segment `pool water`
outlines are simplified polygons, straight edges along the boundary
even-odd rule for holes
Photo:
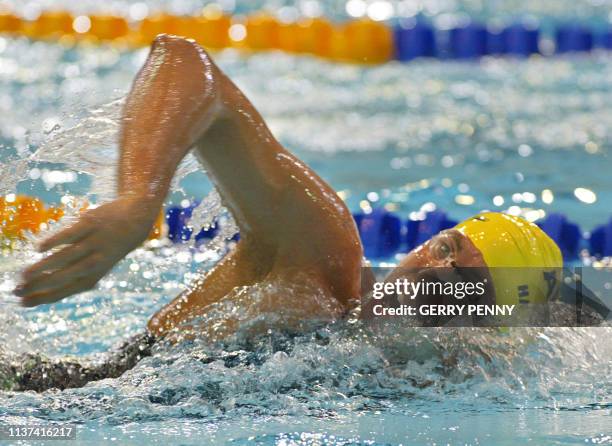
[[[364,445],[403,444],[612,444],[612,327],[515,329],[504,335],[470,329],[373,331],[357,322],[345,321],[292,338],[275,333],[257,340],[241,337],[215,347],[198,341],[173,347],[161,346],[122,377],[93,383],[83,388],[39,394],[0,392],[0,422],[13,424],[55,421],[75,422],[81,443],[158,444]],[[279,139],[339,191],[353,211],[384,205],[405,217],[435,204],[458,220],[483,209],[509,210],[535,219],[549,212],[563,212],[587,230],[608,220],[612,198],[609,154],[612,123],[612,60],[608,55],[519,61],[487,59],[478,64],[425,61],[368,68],[327,63],[315,59],[265,53],[247,58],[228,50],[215,56],[218,62],[256,104]],[[116,106],[98,107],[124,96],[147,51],[119,52],[111,47],[66,49],[58,45],[0,38],[0,169],[2,194],[16,189],[56,203],[66,193],[103,199],[112,194],[111,172],[100,148],[112,156],[116,126]],[[0,292],[0,339],[6,356],[34,350],[58,357],[99,355],[118,342],[142,330],[151,314],[181,291],[199,270],[211,267],[228,245],[198,249],[189,244],[135,251],[92,291],[54,305],[27,311],[9,302],[17,260],[28,262],[28,250],[0,258],[6,267]],[[202,171],[180,176],[169,200],[176,204],[186,198],[201,198],[212,190]],[[585,199],[578,187],[596,193]],[[451,364],[443,358],[455,351]],[[57,143],[67,137],[71,145]]]

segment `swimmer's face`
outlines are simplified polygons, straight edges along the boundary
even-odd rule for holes
[[[391,277],[407,279],[414,282],[422,281],[433,282],[466,281],[476,282],[486,277],[491,284],[485,261],[482,255],[469,238],[456,229],[450,229],[441,232],[422,245],[416,248],[407,255],[393,273]],[[449,299],[443,296],[428,295],[426,296],[417,296],[413,304],[429,303],[443,304]],[[400,303],[411,303],[401,296],[397,298]]]
[[[452,267],[482,267],[486,266],[484,259],[481,253],[474,245],[469,238],[456,229],[448,229],[441,232],[422,245],[414,249],[400,263],[400,267],[413,268]]]

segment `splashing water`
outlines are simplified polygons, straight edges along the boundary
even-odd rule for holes
[[[181,442],[185,444],[334,445],[355,444],[605,444],[608,439],[612,389],[612,327],[584,328],[512,329],[506,334],[474,329],[374,329],[352,319],[304,328],[302,335],[272,332],[256,336],[248,329],[263,320],[249,317],[247,308],[264,300],[269,284],[238,290],[238,306],[221,305],[201,322],[213,326],[233,311],[233,318],[246,328],[233,339],[214,345],[198,339],[171,346],[157,345],[153,354],[121,377],[92,383],[83,388],[37,394],[0,392],[0,423],[36,423],[62,420],[79,423],[79,441],[97,443],[117,438],[126,444]],[[507,188],[508,193],[550,186],[559,202],[564,183],[574,187],[576,159],[584,161],[585,133],[599,148],[583,171],[601,172],[608,149],[605,124],[611,117],[604,105],[610,61],[491,61],[482,66],[420,63],[367,70],[278,55],[259,55],[247,60],[230,55],[219,61],[248,92],[280,138],[340,189],[351,188],[355,200],[363,199],[352,177],[343,178],[345,172],[367,173],[362,193],[432,177],[466,181],[477,195],[477,207],[490,203],[489,191]],[[206,246],[160,244],[133,252],[92,290],[52,306],[29,311],[7,303],[0,313],[0,344],[8,357],[25,352],[41,352],[54,358],[76,355],[83,361],[142,330],[151,314],[175,296],[219,259],[228,245],[222,225],[221,233]],[[0,165],[3,191],[12,192],[31,164],[55,162],[93,177],[93,185],[82,198],[113,199],[115,142],[121,101],[97,107],[70,129],[53,127],[36,152],[19,151],[17,159]],[[210,228],[215,216],[225,219],[221,198],[213,191],[194,212],[193,226]],[[0,262],[9,277],[37,256],[31,248],[38,238],[30,237]],[[451,192],[434,187],[424,199],[416,192],[395,202],[413,209],[430,200],[456,213]],[[573,217],[599,223],[606,206],[563,210]],[[456,154],[485,152],[493,154],[479,163],[476,176]],[[503,184],[499,171],[514,172],[508,163],[533,183]],[[522,142],[535,148],[525,165],[517,162],[516,148]],[[561,87],[569,82],[571,86],[591,84],[592,93],[576,97]],[[198,167],[194,158],[187,158],[172,183]],[[550,155],[568,162],[549,177]],[[1,297],[9,297],[12,285],[0,277]],[[448,154],[455,156],[453,166],[441,168],[438,161]],[[546,90],[531,87],[542,75],[548,76]],[[486,105],[489,95],[504,106]],[[605,203],[608,188],[602,188],[600,203]],[[494,158],[501,147],[506,157]],[[134,73],[124,70],[126,83]],[[70,222],[63,219],[52,231]],[[111,71],[126,67],[116,62]],[[318,151],[334,155],[318,157]]]
[[[19,182],[25,179],[29,168],[44,163],[60,164],[65,170],[88,174],[92,179],[91,186],[82,198],[64,194],[62,200],[64,215],[59,222],[46,223],[43,230],[36,234],[25,232],[23,239],[12,242],[11,249],[0,252],[0,302],[12,304],[19,302],[11,293],[19,280],[19,273],[23,268],[40,260],[51,253],[39,254],[35,248],[39,242],[75,222],[86,203],[103,203],[115,198],[116,192],[118,153],[117,140],[124,97],[93,109],[72,127],[62,129],[57,125],[51,128],[37,150],[32,153],[22,153],[22,157],[13,158],[0,165],[0,173],[3,177],[1,195],[14,192]],[[217,223],[219,229],[214,238],[199,246],[194,252],[178,249],[183,259],[199,255],[200,262],[204,259],[208,261],[217,259],[228,247],[227,243],[239,230],[231,215],[223,205],[219,195],[214,188],[196,208],[190,224],[197,232],[201,229],[209,229]],[[179,182],[188,175],[200,169],[197,159],[189,153],[179,166],[171,184],[171,190],[180,190]],[[178,255],[171,249],[156,254],[162,257]],[[165,265],[169,270],[172,266],[171,262]]]
[[[93,181],[90,194],[95,194],[100,201],[112,200],[116,193],[116,179],[118,156],[117,142],[124,97],[92,110],[88,116],[69,129],[56,132],[40,146],[38,150],[30,157],[29,161],[38,162],[46,162],[63,164],[75,171],[87,173],[93,177]],[[180,165],[174,177],[171,189],[178,189],[178,182],[187,175],[201,169],[195,157],[189,153]]]

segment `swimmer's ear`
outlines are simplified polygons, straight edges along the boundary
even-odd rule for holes
[[[88,222],[81,219],[75,224],[44,240],[39,244],[38,249],[39,252],[44,252],[61,245],[70,244],[77,242],[88,236],[93,230],[92,226]]]

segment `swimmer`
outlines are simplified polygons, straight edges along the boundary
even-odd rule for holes
[[[83,385],[87,381],[120,374],[149,352],[153,340],[174,337],[184,332],[198,332],[214,341],[237,331],[236,320],[226,319],[213,327],[196,323],[220,302],[235,304],[246,295],[241,290],[266,283],[258,289],[261,297],[248,308],[249,314],[280,314],[271,327],[264,325],[258,329],[293,329],[306,319],[333,321],[341,318],[360,304],[363,251],[352,215],[337,194],[313,171],[278,143],[252,104],[197,43],[169,34],[156,37],[144,66],[138,74],[124,106],[119,144],[118,199],[83,213],[75,224],[42,242],[40,250],[60,249],[23,272],[23,282],[14,290],[26,307],[56,302],[71,295],[91,289],[119,261],[146,239],[168,193],[170,183],[180,161],[193,150],[239,226],[241,238],[233,250],[210,271],[148,321],[148,332],[138,343],[142,348],[131,349],[127,359],[123,354],[122,367],[86,368],[74,363],[70,367],[40,359],[33,360],[34,371],[17,366],[15,388],[41,390],[52,387],[66,388]],[[407,255],[390,279],[402,274],[403,268],[508,266],[497,262],[513,249],[511,243],[496,243],[501,235],[524,231],[529,254],[539,255],[528,267],[545,258],[541,267],[559,267],[561,260],[558,247],[533,224],[498,214],[483,214],[439,235]],[[506,299],[505,284],[513,285],[516,278],[501,278],[497,292]],[[535,292],[546,285],[534,278],[529,284]],[[540,242],[546,253],[538,254]]]

